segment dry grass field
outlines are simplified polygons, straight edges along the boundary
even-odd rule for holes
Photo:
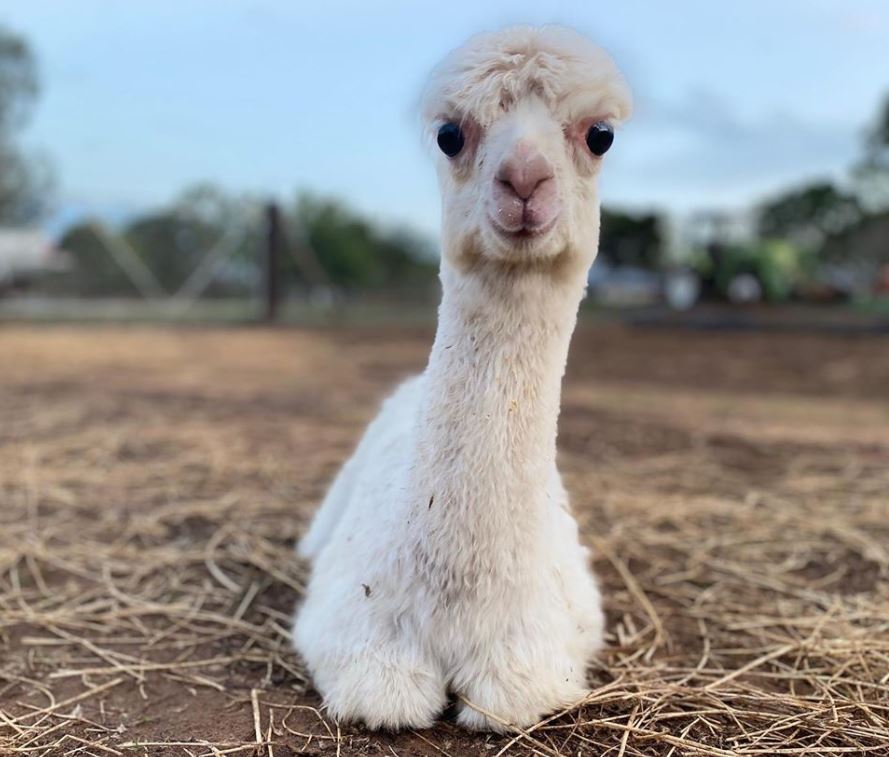
[[[421,329],[264,330],[9,326],[0,326],[0,754],[47,755],[523,755],[889,755],[889,338],[782,334],[707,334],[610,326],[583,327],[573,344],[561,418],[560,459],[586,539],[594,546],[609,618],[608,650],[590,673],[593,693],[575,707],[513,736],[468,735],[446,720],[429,731],[382,735],[328,721],[288,643],[288,627],[306,575],[291,549],[328,482],[383,397],[400,377],[422,367],[432,335]]]

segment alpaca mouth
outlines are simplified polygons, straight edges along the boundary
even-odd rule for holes
[[[557,216],[555,216],[545,223],[541,225],[533,225],[526,223],[522,223],[517,229],[507,229],[492,216],[489,214],[488,219],[491,226],[499,236],[513,242],[527,241],[541,237],[545,235],[554,228],[557,220]]]

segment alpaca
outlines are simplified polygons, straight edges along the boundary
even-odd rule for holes
[[[473,729],[524,727],[585,696],[587,665],[601,645],[603,622],[599,592],[556,466],[556,438],[562,376],[588,269],[597,252],[599,228],[597,177],[615,127],[630,114],[627,86],[607,55],[575,32],[560,27],[513,27],[472,38],[434,69],[421,102],[425,130],[437,143],[443,222],[439,322],[428,365],[421,375],[407,381],[387,400],[334,483],[297,551],[313,563],[305,599],[295,621],[294,640],[332,717],[377,728],[399,729],[428,727],[454,695],[458,722]]]

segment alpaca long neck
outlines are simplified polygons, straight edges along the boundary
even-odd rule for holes
[[[422,486],[416,497],[425,497],[428,490],[430,523],[445,521],[468,530],[491,532],[491,538],[513,533],[517,522],[532,523],[535,515],[544,515],[554,468],[561,382],[579,302],[585,286],[584,269],[555,275],[550,271],[498,272],[492,268],[461,272],[446,261],[442,265],[443,297],[439,312],[439,326],[426,373],[426,387],[419,420],[415,481]]]

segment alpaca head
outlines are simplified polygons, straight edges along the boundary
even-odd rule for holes
[[[424,125],[438,152],[438,170],[443,199],[444,245],[445,254],[501,260],[512,263],[535,262],[570,253],[591,261],[597,247],[599,222],[597,179],[605,152],[609,149],[615,128],[630,114],[630,96],[622,77],[607,54],[574,31],[558,27],[514,27],[474,37],[447,57],[433,72],[421,102]]]

